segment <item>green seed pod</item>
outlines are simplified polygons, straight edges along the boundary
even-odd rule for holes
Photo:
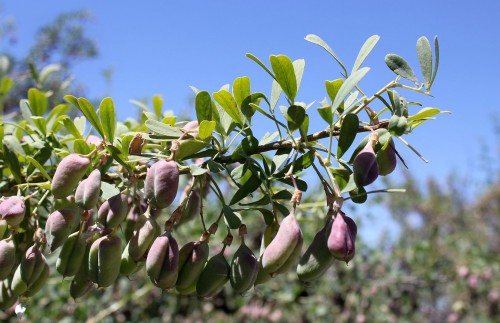
[[[11,289],[19,296],[23,295],[27,291],[31,288],[34,283],[38,280],[44,269],[44,265],[47,263],[45,257],[36,245],[34,245],[28,248],[14,274],[11,285]]]
[[[64,277],[71,277],[75,275],[78,271],[82,264],[85,255],[87,244],[79,232],[73,232],[64,243],[58,258],[56,262],[56,270]]]
[[[174,200],[177,193],[179,181],[179,171],[177,165],[174,161],[159,160],[148,169],[144,185],[145,197],[153,208],[162,209],[168,207]]]
[[[129,254],[133,260],[138,261],[146,256],[148,251],[156,237],[158,237],[161,232],[161,229],[154,218],[148,218],[144,224],[139,229],[135,231],[128,244],[128,250]]]
[[[24,200],[20,197],[14,196],[4,198],[0,200],[0,215],[2,219],[6,221],[8,225],[13,226],[19,225],[23,221],[26,209]]]
[[[91,209],[97,205],[99,198],[100,194],[101,178],[101,172],[97,169],[90,173],[87,179],[82,180],[76,189],[75,196],[75,202],[77,206],[81,208],[86,210]]]
[[[77,225],[79,224],[80,218],[79,210],[76,208],[64,208],[56,211],[50,214],[46,222],[45,231],[47,242],[47,246],[50,252],[54,251],[61,246],[71,233],[75,230]]]
[[[196,284],[208,258],[209,252],[208,242],[206,241],[199,241],[189,242],[180,249],[179,254],[178,276],[176,286],[178,292],[184,295],[192,293],[196,290]]]
[[[259,259],[258,265],[259,265],[258,269],[258,273],[256,279],[254,283],[254,286],[256,286],[260,284],[263,284],[270,280],[272,278],[270,274],[263,268],[262,263],[262,255]]]
[[[201,202],[200,195],[198,191],[191,191],[187,201],[186,206],[182,211],[181,223],[184,223],[189,221],[195,218],[200,212],[200,208]],[[185,196],[186,192],[183,192],[183,196],[181,196],[181,202]]]
[[[1,240],[0,243],[0,280],[7,278],[11,272],[15,264],[15,246],[13,240]]]
[[[75,299],[82,297],[88,293],[93,287],[92,281],[90,281],[88,272],[89,268],[89,257],[91,245],[90,243],[87,243],[86,249],[82,263],[78,271],[75,275],[71,283],[70,288],[70,295]]]
[[[293,251],[282,266],[273,273],[272,272],[272,276],[275,276],[286,272],[291,268],[296,266],[299,260],[301,253],[303,244],[303,240],[302,236],[300,236],[295,247]]]
[[[311,282],[318,279],[326,272],[333,262],[334,258],[327,246],[327,238],[330,234],[332,222],[328,221],[324,227],[319,231],[316,234],[305,252],[300,259],[297,269],[297,275],[302,282]]]
[[[120,193],[110,198],[104,202],[98,210],[97,221],[109,229],[112,229],[120,225],[125,219],[127,215],[128,211],[128,207],[127,196]]]
[[[41,264],[42,270],[40,274],[36,280],[31,284],[23,295],[23,297],[31,297],[35,295],[40,289],[44,287],[47,281],[50,274],[50,269],[46,261],[44,262],[46,263]]]
[[[137,260],[137,261],[132,258],[129,253],[130,249],[129,247],[130,243],[130,240],[129,242],[124,249],[121,256],[120,269],[120,274],[127,276],[128,276],[136,272],[141,269],[145,262],[145,260],[141,259]]]
[[[91,246],[89,254],[89,264],[88,268],[89,279],[100,287],[107,287],[113,284],[116,280],[120,273],[121,253],[122,253],[121,246],[121,239],[113,235],[108,235],[97,239]]]
[[[336,259],[345,261],[347,263],[354,257],[355,251],[355,241],[357,233],[357,227],[355,223],[351,218],[340,212],[336,217],[332,225],[331,231],[328,237],[327,246],[331,253]]]
[[[196,285],[196,290],[198,297],[203,298],[210,298],[214,296],[220,292],[229,279],[231,267],[230,266],[225,258],[223,253],[224,249],[221,252],[209,259],[200,275]]]
[[[375,139],[373,139],[368,141],[367,145],[358,153],[354,159],[353,164],[353,168],[354,180],[357,185],[361,186],[365,186],[370,184],[374,182],[377,178],[379,174],[379,170],[376,158],[373,147]]]
[[[197,131],[195,132],[190,132],[190,134],[193,138],[179,140],[179,145],[174,158],[177,160],[181,160],[194,154],[198,152],[207,146],[209,142],[209,139],[203,140],[200,139],[197,132],[199,127],[198,121],[190,121],[185,125],[181,128],[188,130]]]
[[[393,172],[396,167],[397,163],[396,152],[394,143],[392,139],[390,139],[390,142],[386,148],[382,150],[382,149],[377,152],[376,157],[377,162],[379,169],[379,175],[385,176]]]
[[[18,298],[18,297],[10,288],[10,282],[6,279],[5,279],[0,282],[0,310],[4,311],[9,308],[13,306],[16,302]]]
[[[58,209],[74,207],[76,206],[75,202],[75,198],[74,195],[70,195],[66,197],[61,199],[54,198],[53,209],[59,210]]]
[[[155,239],[148,253],[146,261],[146,271],[152,282],[158,287],[164,290],[170,289],[174,287],[178,278],[179,260],[179,250],[177,242],[170,232],[171,231],[167,231],[163,234]]]
[[[245,243],[243,239],[242,239],[241,243],[234,255],[231,264],[230,283],[234,290],[240,294],[242,294],[249,290],[254,284],[256,280],[259,269],[259,264],[257,259],[252,251]]]
[[[91,162],[89,158],[78,154],[70,154],[62,159],[57,168],[53,177],[51,189],[52,193],[55,198],[64,198],[72,194],[74,190],[84,175]]]
[[[271,275],[272,275],[285,264],[294,251],[297,244],[302,243],[302,233],[296,219],[294,210],[282,221],[282,222],[275,237],[274,238],[265,250],[262,257],[262,266],[264,270]]]
[[[0,218],[0,239],[2,239],[7,231],[8,227],[8,225],[6,221]]]

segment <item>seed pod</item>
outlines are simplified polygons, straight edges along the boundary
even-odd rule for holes
[[[99,199],[100,193],[101,179],[101,175],[100,170],[96,169],[90,173],[90,174],[87,178],[81,181],[76,190],[75,195],[75,202],[77,206],[81,208],[86,210],[91,209],[97,205]]]
[[[46,261],[44,263],[39,265],[43,268],[40,274],[36,280],[31,284],[23,295],[23,297],[31,297],[35,295],[40,289],[44,287],[47,281],[50,274],[50,270],[49,266]]]
[[[0,214],[3,220],[4,220],[11,226],[15,226],[20,224],[24,218],[25,212],[25,203],[22,197],[12,196],[0,200]]]
[[[64,208],[56,211],[49,215],[46,222],[45,231],[47,243],[47,247],[51,253],[61,246],[68,237],[75,229],[79,222],[80,218],[78,209],[74,208]]]
[[[174,287],[178,278],[179,260],[179,250],[177,242],[170,232],[171,231],[167,231],[163,234],[155,239],[148,253],[146,261],[146,271],[154,285],[164,290],[170,289]]]
[[[175,162],[162,159],[153,164],[148,170],[144,184],[144,190],[146,199],[147,199],[152,207],[160,209],[168,207],[174,200],[177,193],[179,181],[179,171]]]
[[[272,275],[283,266],[294,251],[298,243],[301,243],[302,239],[302,233],[296,219],[294,209],[282,222],[276,235],[264,252],[262,258],[262,267],[268,274]]]
[[[203,298],[209,298],[214,296],[220,292],[229,279],[230,273],[231,268],[224,256],[223,251],[222,251],[209,259],[201,273],[196,285],[196,290],[198,297]]]
[[[374,182],[377,178],[379,174],[379,170],[376,158],[373,147],[375,139],[370,139],[365,147],[358,153],[354,159],[353,163],[353,167],[354,179],[355,183],[360,186],[365,186],[370,184]]]
[[[131,257],[129,253],[130,249],[129,250],[130,241],[129,241],[123,251],[121,256],[120,269],[120,274],[127,276],[128,276],[138,271],[144,265],[145,261],[144,259],[135,260]]]
[[[74,207],[76,206],[75,202],[75,198],[74,195],[70,195],[66,197],[61,199],[54,198],[53,209],[59,210],[58,209]]]
[[[302,282],[311,282],[321,277],[326,272],[333,262],[334,258],[327,246],[327,239],[330,233],[332,224],[330,219],[321,230],[317,232],[308,248],[302,256],[297,267],[297,275]]]
[[[156,238],[161,233],[161,228],[153,218],[148,218],[144,224],[139,229],[135,231],[128,244],[128,250],[129,254],[133,260],[138,261],[146,256],[149,249]]]
[[[127,196],[120,193],[110,198],[104,202],[98,210],[97,221],[109,229],[112,229],[118,226],[124,221],[126,216],[127,216],[128,210]]]
[[[52,193],[55,198],[64,198],[71,194],[81,180],[90,164],[90,158],[77,154],[70,154],[62,159],[56,169],[54,176],[53,176],[51,189]]]
[[[208,242],[206,241],[196,241],[185,244],[179,251],[178,264],[178,276],[176,286],[178,292],[184,295],[192,293],[196,290],[196,284],[208,258],[209,252]]]
[[[87,243],[83,260],[81,265],[78,271],[75,275],[71,283],[70,288],[70,295],[75,299],[82,297],[88,293],[93,287],[92,281],[90,281],[88,272],[89,268],[89,258],[90,250],[92,243]]]
[[[242,294],[249,290],[254,284],[256,280],[259,269],[259,264],[257,259],[252,251],[245,243],[243,239],[242,239],[241,243],[234,255],[231,264],[230,284],[236,292]]]
[[[82,264],[83,260],[85,256],[87,244],[79,232],[73,232],[64,243],[58,258],[56,262],[56,270],[64,277],[71,277],[75,275],[78,271]]]
[[[27,292],[39,278],[43,271],[44,267],[47,262],[45,257],[35,244],[27,249],[26,253],[21,259],[20,263],[16,270],[12,279],[11,286],[12,291],[17,295],[20,296]]]
[[[7,231],[8,225],[6,221],[1,218],[1,214],[0,216],[0,239],[2,239]]]
[[[10,288],[10,283],[11,282],[6,279],[5,279],[0,282],[0,310],[4,311],[9,308],[13,306],[16,302],[18,298],[18,297]]]
[[[86,140],[86,143],[90,145],[93,145],[98,146],[102,141],[102,139],[97,136],[93,135],[89,135]]]
[[[15,246],[13,240],[1,240],[0,243],[0,280],[7,278],[12,270],[15,264]]]
[[[120,272],[121,254],[122,253],[121,246],[121,241],[119,237],[112,235],[108,235],[97,239],[91,246],[89,254],[89,262],[88,271],[89,279],[100,287],[107,287],[113,284],[116,280]]]
[[[300,257],[302,249],[303,243],[303,238],[304,237],[300,236],[295,247],[293,251],[282,266],[273,273],[272,272],[272,276],[275,276],[286,272],[291,268],[296,266]]]
[[[186,206],[182,211],[182,213],[181,222],[184,223],[189,221],[195,218],[196,215],[199,215],[201,202],[200,195],[198,191],[191,191],[187,201]],[[185,192],[183,192],[184,197],[183,195],[181,198],[181,202],[185,196]]]
[[[207,146],[209,140],[201,140],[198,135],[198,131],[199,127],[198,121],[191,121],[182,127],[182,128],[186,130],[197,131],[195,132],[190,132],[190,135],[194,138],[184,139],[180,140],[178,148],[175,152],[175,160],[181,160],[185,158],[198,152]]]
[[[379,175],[385,176],[393,172],[396,167],[397,163],[396,152],[393,140],[390,138],[390,142],[387,147],[383,151],[382,149],[377,152],[376,157],[377,162],[379,170]]]
[[[336,217],[332,225],[331,231],[328,237],[327,246],[331,253],[336,259],[345,261],[346,265],[354,256],[355,252],[355,241],[357,233],[357,227],[355,223],[351,218],[340,212]]]

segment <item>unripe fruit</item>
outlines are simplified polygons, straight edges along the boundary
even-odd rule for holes
[[[148,170],[144,184],[144,190],[146,199],[147,199],[152,207],[160,209],[168,207],[174,200],[177,193],[179,181],[179,171],[175,162],[162,159],[153,164]]]
[[[180,249],[179,254],[178,277],[176,285],[177,291],[182,294],[188,294],[193,293],[196,289],[196,284],[208,258],[209,252],[208,242],[206,241],[196,241],[187,243]]]
[[[64,243],[58,258],[56,262],[56,270],[64,277],[71,277],[75,275],[78,271],[81,266],[86,253],[87,243],[82,237],[79,232],[73,232]]]
[[[120,193],[110,198],[104,202],[98,210],[97,221],[109,229],[112,229],[120,225],[125,219],[127,215],[128,211],[128,207],[127,196]]]
[[[27,290],[23,295],[23,297],[31,297],[35,295],[40,289],[44,287],[47,281],[50,274],[50,270],[49,266],[46,261],[42,264],[41,263],[42,270],[40,274],[36,280],[29,286]]]
[[[0,310],[4,311],[14,305],[18,298],[18,297],[10,288],[10,283],[7,279],[0,281]]]
[[[331,253],[336,259],[345,261],[347,263],[354,257],[355,251],[355,241],[357,233],[357,227],[355,223],[351,218],[340,212],[336,217],[332,225],[331,231],[328,237],[327,246]]]
[[[52,252],[62,245],[68,237],[75,229],[80,219],[79,212],[77,208],[64,208],[56,211],[49,215],[46,222],[45,231],[48,249]]]
[[[145,260],[143,259],[135,260],[130,256],[129,251],[129,247],[130,241],[129,241],[122,252],[120,266],[120,274],[127,276],[132,274],[138,271],[144,264]]]
[[[15,226],[21,223],[24,218],[25,212],[25,203],[22,197],[13,196],[9,197],[0,200],[0,214],[3,220],[4,220],[11,226]]]
[[[254,284],[256,280],[259,269],[259,264],[257,259],[251,249],[245,244],[243,238],[241,244],[235,253],[232,260],[231,264],[230,283],[234,290],[239,293],[242,294],[249,290]]]
[[[101,177],[101,172],[97,169],[92,171],[89,176],[85,179],[81,181],[76,190],[75,195],[75,202],[77,206],[81,208],[86,210],[94,208],[97,204],[100,195]]]
[[[321,230],[317,232],[308,248],[302,256],[297,267],[297,274],[300,280],[304,282],[311,282],[321,277],[326,272],[333,262],[334,258],[327,246],[327,239],[330,233],[332,224],[330,219]]]
[[[264,252],[262,258],[262,267],[271,276],[279,270],[284,265],[295,250],[295,248],[298,244],[302,245],[302,233],[296,219],[294,209],[282,222],[276,235]]]
[[[230,273],[230,267],[227,261],[224,256],[223,251],[222,251],[211,258],[206,264],[202,272],[201,273],[196,285],[196,290],[198,297],[203,298],[209,298],[214,296],[220,292],[229,279]]]
[[[90,145],[94,144],[92,145],[98,146],[102,141],[102,139],[97,136],[93,135],[89,135],[86,140],[86,143]]]
[[[120,272],[121,252],[122,254],[121,246],[121,242],[120,238],[114,235],[108,235],[97,239],[92,245],[89,254],[89,262],[88,271],[89,279],[100,287],[107,287],[113,284],[116,280]]]
[[[56,169],[54,176],[53,176],[51,189],[52,193],[55,198],[64,198],[71,194],[78,184],[84,175],[91,162],[89,158],[78,154],[70,154],[62,159]]]
[[[379,169],[379,175],[385,176],[393,172],[396,167],[397,163],[396,153],[394,143],[392,139],[390,139],[390,142],[387,147],[383,151],[382,149],[377,152],[376,157]]]
[[[45,257],[39,249],[38,246],[34,245],[27,249],[25,255],[21,259],[20,263],[16,270],[12,279],[11,286],[12,291],[19,296],[24,295],[37,281],[44,270],[47,263]]]
[[[89,256],[91,244],[87,243],[83,260],[81,265],[78,271],[75,275],[71,283],[70,288],[70,295],[75,299],[79,298],[87,294],[93,287],[92,281],[90,281],[88,272],[89,268]]]
[[[302,236],[300,236],[295,247],[293,251],[282,266],[272,274],[274,276],[287,272],[289,269],[296,266],[301,254],[303,244],[303,240]]]
[[[1,218],[1,214],[0,216],[0,238],[1,240],[4,236],[6,231],[7,231],[8,225],[6,221]]]
[[[178,278],[179,260],[179,248],[177,242],[170,232],[171,231],[166,231],[165,233],[155,239],[148,253],[146,261],[146,271],[152,282],[158,287],[164,290],[170,289],[174,287]]]
[[[373,147],[375,139],[370,139],[365,147],[358,153],[354,159],[353,163],[353,167],[354,179],[355,183],[360,186],[365,186],[370,184],[374,182],[377,178],[379,174],[379,170],[378,165],[374,151]]]
[[[1,240],[0,243],[0,280],[7,278],[12,270],[15,264],[15,246],[13,240]]]
[[[147,252],[156,238],[160,234],[161,230],[160,226],[157,224],[156,220],[152,218],[148,218],[144,224],[139,229],[135,231],[128,244],[128,251],[130,256],[133,260],[138,261],[146,256]]]
[[[196,215],[199,215],[201,202],[200,195],[198,191],[191,191],[190,196],[189,194],[188,200],[185,207],[182,212],[181,222],[186,222],[191,220],[195,218]],[[181,202],[185,196],[185,194],[185,193],[183,193],[184,196],[182,197],[181,198]]]

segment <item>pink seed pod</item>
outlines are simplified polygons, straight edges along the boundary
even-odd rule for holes
[[[60,199],[64,198],[73,193],[74,190],[90,165],[90,158],[77,154],[70,154],[62,159],[57,167],[52,180],[51,190],[54,197]]]
[[[116,227],[122,223],[125,219],[127,215],[128,211],[128,207],[127,196],[123,194],[119,193],[105,201],[98,210],[97,221],[103,225],[107,228],[111,229]]]
[[[80,220],[80,213],[78,209],[74,207],[75,208],[66,208],[57,210],[49,215],[46,222],[45,229],[45,233],[47,242],[47,246],[51,253],[58,248],[63,245],[63,244],[71,233],[75,230]]]
[[[370,184],[374,182],[377,178],[379,174],[379,169],[375,153],[373,147],[376,140],[371,137],[367,144],[356,156],[353,162],[353,168],[354,180],[357,185],[361,186],[365,186]],[[377,138],[376,134],[374,137]]]
[[[336,259],[345,261],[347,263],[354,257],[355,253],[355,241],[357,233],[357,227],[354,221],[350,217],[346,216],[343,212],[339,212],[333,222],[332,226],[327,242],[327,246],[331,253]]]
[[[75,202],[77,206],[83,209],[87,210],[91,209],[96,206],[99,199],[100,193],[101,179],[101,175],[100,170],[96,169],[90,173],[90,174],[87,178],[81,181],[76,190],[75,195]]]
[[[178,274],[179,248],[177,242],[170,232],[166,231],[165,233],[155,239],[148,253],[146,260],[146,271],[154,285],[164,290],[170,289],[174,287],[176,283]]]
[[[25,203],[22,197],[13,196],[9,197],[0,200],[0,214],[3,220],[5,220],[10,226],[14,226],[20,224],[24,218],[25,212]]]
[[[168,207],[174,200],[177,193],[179,182],[179,171],[177,165],[174,161],[159,160],[148,169],[144,185],[144,190],[146,198],[154,209],[155,208],[162,209]]]

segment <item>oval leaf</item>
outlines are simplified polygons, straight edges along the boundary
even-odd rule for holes
[[[296,96],[297,92],[297,81],[292,61],[287,56],[283,55],[279,55],[275,56],[274,55],[270,57],[271,66],[275,74],[276,79],[279,84],[291,102],[293,102]]]
[[[360,69],[347,78],[341,86],[336,95],[332,105],[333,112],[335,112],[347,96],[356,86],[361,79],[366,75],[370,68],[366,67]]]
[[[377,35],[374,35],[369,38],[366,41],[362,47],[359,52],[352,70],[351,74],[358,70],[361,65],[362,65],[366,58],[373,49],[381,37]]]
[[[418,57],[424,81],[426,87],[429,88],[430,83],[432,75],[432,53],[430,44],[428,39],[424,36],[423,36],[417,40],[417,49]]]
[[[346,115],[343,120],[340,132],[338,147],[337,152],[337,158],[341,158],[345,152],[349,149],[355,139],[358,130],[359,124],[359,119],[357,115],[352,113]]]
[[[102,100],[99,108],[99,112],[104,133],[107,140],[108,138],[109,143],[113,144],[114,136],[116,125],[116,116],[114,104],[113,100],[108,97]]]
[[[395,54],[389,54],[385,56],[385,61],[387,65],[392,71],[398,75],[415,83],[416,84],[418,84],[418,81],[412,69],[409,65],[402,57]]]

